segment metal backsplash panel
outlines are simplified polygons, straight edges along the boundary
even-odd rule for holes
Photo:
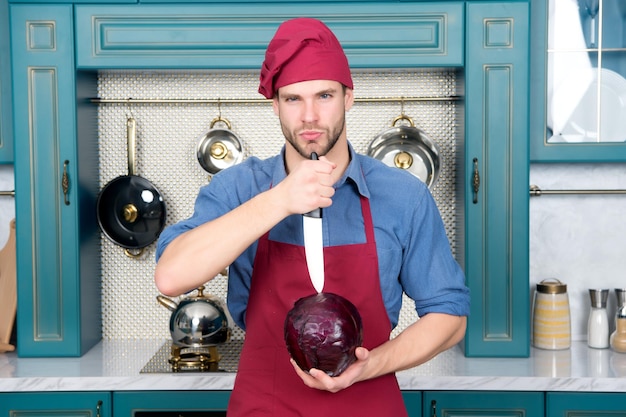
[[[162,194],[167,208],[167,224],[172,224],[191,215],[198,189],[208,181],[208,174],[201,168],[196,157],[196,145],[218,115],[230,121],[232,129],[244,143],[244,158],[253,155],[263,159],[278,153],[284,142],[278,121],[268,102],[247,104],[149,103],[145,104],[109,103],[99,105],[100,182],[102,187],[118,176],[128,174],[126,119],[131,115],[137,120],[136,173],[152,182]],[[462,105],[454,100],[418,102],[397,100],[382,102],[357,102],[347,115],[348,137],[358,153],[365,153],[370,142],[381,132],[391,127],[394,118],[404,112],[441,147],[443,161],[439,179],[433,193],[443,218],[452,247],[456,253],[457,196],[455,188],[458,141],[462,128],[459,124]],[[105,338],[168,339],[170,311],[156,302],[158,292],[153,282],[155,247],[150,244],[138,258],[128,257],[123,249],[102,236],[102,276],[103,334]],[[257,72],[101,71],[98,77],[98,93],[100,99],[260,99]],[[356,98],[452,97],[458,94],[458,73],[447,69],[394,70],[354,72],[355,94]],[[412,303],[405,301],[396,333],[404,328],[416,318]],[[207,285],[209,293],[226,298],[226,277],[218,276]],[[240,339],[244,333],[237,328],[233,336]]]

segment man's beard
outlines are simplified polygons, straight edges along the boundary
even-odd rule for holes
[[[335,145],[339,139],[345,127],[345,116],[342,120],[340,125],[335,129],[331,131],[325,130],[328,134],[329,140],[325,147],[318,152],[318,156],[323,156],[327,154]],[[310,152],[309,152],[301,146],[298,143],[295,138],[296,134],[288,131],[281,122],[281,129],[286,139],[299,154],[305,158],[310,158]]]

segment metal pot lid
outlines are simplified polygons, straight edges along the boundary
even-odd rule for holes
[[[240,139],[230,130],[231,126],[229,120],[219,117],[211,122],[209,131],[199,137],[196,152],[198,161],[203,169],[211,174],[215,174],[221,170],[240,163],[243,159],[243,148]],[[219,122],[225,123],[226,128],[214,128],[215,124]]]
[[[138,249],[146,247],[156,240],[165,226],[166,214],[166,208],[161,194],[150,181],[139,176],[132,175],[118,177],[109,182],[100,192],[97,203],[97,216],[100,227],[106,237],[115,243],[127,249]]]
[[[383,132],[370,143],[367,154],[381,161],[389,166],[406,170],[421,180],[430,188],[435,186],[441,167],[441,159],[439,146],[433,141],[420,129],[415,126],[411,118],[402,115],[394,119],[393,126]],[[400,120],[406,120],[410,121],[410,126],[394,126]]]

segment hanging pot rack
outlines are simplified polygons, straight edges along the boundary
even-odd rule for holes
[[[91,98],[90,102],[96,104],[124,104],[128,105],[135,104],[241,104],[260,104],[271,103],[273,99],[253,99],[249,98],[235,99],[216,98],[214,99],[182,99],[178,98],[170,99],[148,99],[126,98]],[[544,195],[591,195],[608,194],[619,195],[626,194],[626,189],[596,189],[544,190],[536,185],[530,185],[529,190],[530,197],[538,197]],[[403,105],[406,102],[442,102],[459,101],[464,98],[461,96],[453,95],[442,97],[379,97],[355,98],[354,101],[361,103],[378,103],[399,102]],[[7,195],[12,192],[0,192],[0,196]]]
[[[249,98],[235,99],[226,99],[222,98],[208,99],[181,99],[177,98],[171,99],[161,99],[113,98],[91,98],[90,102],[96,104],[189,104],[258,104],[271,103],[273,99],[253,99]],[[437,102],[458,101],[463,99],[463,96],[456,96],[436,97],[382,97],[360,98],[355,98],[355,102],[368,103],[401,102]]]

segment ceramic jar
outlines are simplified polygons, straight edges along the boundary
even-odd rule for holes
[[[538,348],[554,350],[567,349],[571,346],[571,332],[569,298],[567,292],[567,285],[556,279],[552,278],[543,280],[537,284],[533,305],[533,345]]]

